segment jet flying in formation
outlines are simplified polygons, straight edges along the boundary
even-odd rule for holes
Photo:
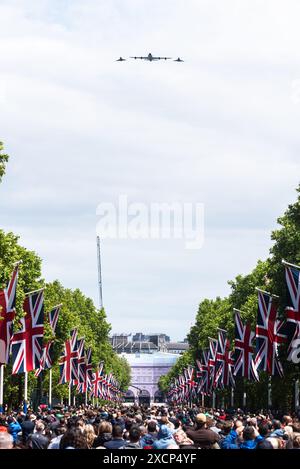
[[[137,60],[137,59],[141,60],[150,61],[148,62],[163,60],[168,60],[172,59],[171,57],[167,57],[153,56],[152,53],[150,53],[146,56],[131,56],[130,58]],[[115,61],[123,62],[121,61],[126,61],[126,59],[122,57],[121,57]],[[185,62],[179,57],[175,60],[173,61],[177,62]]]

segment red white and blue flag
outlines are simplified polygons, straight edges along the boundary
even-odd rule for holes
[[[277,316],[278,302],[277,298],[266,292],[258,290],[258,312],[256,330],[256,349],[255,366],[257,370],[265,371],[270,375],[283,376],[283,369],[278,357],[278,346],[287,341],[285,320],[279,320]]]
[[[98,369],[92,374],[91,389],[91,396],[94,397],[99,398],[103,398],[103,390],[102,385],[104,378],[102,374],[103,368],[103,364],[102,361],[99,365]]]
[[[210,386],[210,377],[211,375],[209,361],[209,349],[204,349],[202,352],[202,357],[203,357],[201,365],[201,384],[199,388],[199,392],[203,393],[205,395],[210,395],[211,391]]]
[[[78,380],[78,360],[77,337],[77,329],[71,330],[71,338],[65,342],[64,349],[61,356],[59,361],[60,371],[60,379],[59,384],[63,384],[69,382],[73,382],[73,380]]]
[[[36,378],[43,370],[52,368],[53,362],[53,348],[54,340],[50,340],[45,344],[43,346],[42,354],[40,362],[40,367],[36,370],[35,374]],[[53,334],[55,334],[58,319],[61,308],[62,305],[58,305],[51,310],[48,314],[48,318],[50,326],[52,330]]]
[[[209,391],[211,392],[215,382],[216,368],[216,359],[218,346],[218,342],[216,339],[210,338],[209,339],[209,352],[208,356],[209,376]]]
[[[82,384],[85,382],[86,376],[86,366],[85,351],[84,347],[85,341],[84,337],[77,340],[78,356],[78,379],[76,384]]]
[[[7,364],[9,361],[10,345],[11,339],[13,332],[13,321],[15,317],[15,313],[16,293],[19,269],[21,262],[20,260],[19,262],[15,264],[14,270],[6,288],[0,291],[0,364]]]
[[[233,368],[234,364],[233,353],[230,349],[230,342],[227,336],[227,331],[220,329],[218,331],[218,344],[216,356],[217,368],[215,374],[214,387],[223,389],[225,385],[226,386],[234,386],[235,384],[233,374]]]
[[[239,310],[234,309],[235,315],[234,317],[235,321],[235,355],[234,376],[238,376],[246,378],[252,381],[259,381],[259,377],[254,363],[254,349],[253,342],[255,338],[255,333],[251,331],[251,327],[250,323],[243,324]]]
[[[25,316],[20,319],[21,329],[14,333],[11,341],[12,361],[12,374],[16,374],[31,371],[39,368],[42,354],[44,327],[44,289],[43,289],[27,294],[24,303],[23,308]]]
[[[288,351],[288,360],[292,361],[293,345],[294,340],[300,339],[300,267],[283,261],[285,268],[285,275],[290,305],[285,308],[286,313],[288,344],[289,342]]]

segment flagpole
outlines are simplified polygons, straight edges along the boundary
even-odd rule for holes
[[[52,406],[52,368],[50,368],[49,373],[49,407],[51,410]]]
[[[69,388],[68,403],[69,408],[71,405],[71,382],[69,382]]]
[[[247,395],[246,391],[243,391],[243,407],[245,410],[247,403]]]
[[[41,288],[40,289],[25,293],[25,296],[27,296],[31,295],[35,293],[41,292],[41,291],[45,290],[45,287]]]
[[[212,405],[213,409],[215,409],[216,397],[215,391],[213,391],[212,398]]]
[[[85,396],[85,406],[87,406],[87,387],[86,385]]]
[[[285,265],[296,268],[296,269],[300,269],[300,267],[294,264],[292,264],[284,260],[282,260],[282,264]]]
[[[0,366],[0,413],[2,414],[4,411],[3,407],[4,401],[3,403],[4,385],[4,366],[2,363]]]
[[[28,392],[28,374],[29,373],[25,372],[24,383],[24,413],[26,409],[26,414],[27,412],[27,408]]]
[[[268,409],[270,409],[272,405],[272,387],[271,376],[269,376],[268,385]]]
[[[233,409],[234,405],[234,389],[232,386],[231,391],[231,406]]]

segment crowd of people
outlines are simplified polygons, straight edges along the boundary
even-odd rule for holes
[[[41,405],[36,413],[29,409],[25,415],[23,411],[9,412],[0,415],[0,449],[147,449],[165,449],[169,450],[182,449],[234,449],[248,450],[271,449],[300,449],[300,419],[298,414],[273,415],[269,412],[246,413],[239,409],[227,411],[223,409],[212,409],[197,407],[157,405],[150,406],[120,405],[118,406],[105,406],[98,408],[92,406],[66,407],[61,406],[51,409]]]

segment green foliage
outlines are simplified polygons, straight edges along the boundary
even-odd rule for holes
[[[0,140],[0,181],[1,183],[2,178],[5,173],[5,168],[7,161],[8,163],[9,156],[3,152],[3,148],[4,148],[3,144]]]

